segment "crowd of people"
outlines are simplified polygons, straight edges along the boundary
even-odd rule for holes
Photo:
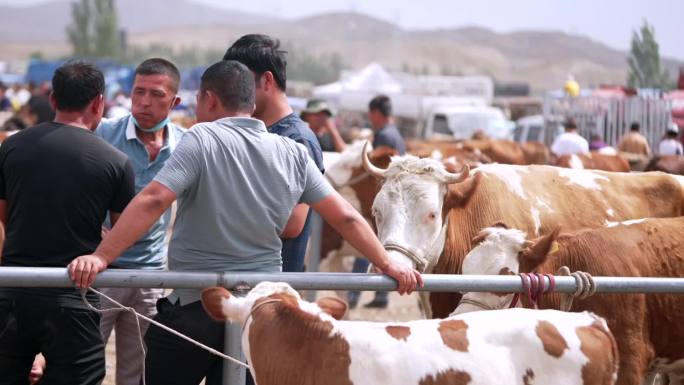
[[[124,313],[101,315],[87,309],[78,289],[92,286],[97,274],[107,268],[168,269],[179,271],[303,271],[312,208],[382,272],[397,280],[399,293],[409,293],[422,283],[420,273],[413,269],[391,263],[368,222],[323,179],[322,152],[316,135],[288,104],[286,94],[286,60],[277,40],[263,35],[246,35],[236,41],[219,61],[205,70],[197,96],[197,123],[189,131],[170,123],[169,113],[178,103],[179,71],[171,62],[153,57],[136,67],[130,113],[111,119],[101,119],[105,108],[103,72],[84,62],[67,62],[54,73],[49,101],[56,117],[10,136],[0,147],[0,219],[6,232],[1,266],[67,267],[76,289],[30,288],[0,288],[0,383],[22,383],[29,380],[53,384],[100,384],[105,376],[105,342],[113,329],[117,337],[117,384],[139,384],[143,374],[142,357],[133,316]],[[162,291],[145,289],[105,289],[103,293],[219,351],[224,347],[224,326],[211,320],[201,307],[198,290],[175,290],[164,298]],[[145,332],[145,377],[147,384],[158,384],[221,383],[222,360],[159,329],[153,327]],[[164,238],[170,224],[170,207],[176,201],[177,213],[168,250]],[[88,290],[86,300],[109,308],[106,302]]]
[[[634,121],[630,126],[630,130],[620,139],[617,151],[606,143],[600,135],[596,134],[592,135],[591,142],[587,141],[584,137],[579,134],[577,124],[572,120],[568,120],[564,125],[564,132],[556,137],[549,150],[556,156],[583,154],[587,154],[591,151],[597,151],[609,155],[617,154],[618,151],[643,156],[647,158],[652,156],[652,151],[647,139],[640,132],[640,124]],[[666,129],[666,133],[658,145],[658,150],[657,154],[661,156],[668,156],[673,155],[680,156],[684,155],[682,147],[682,141],[684,138],[680,138],[679,128],[675,123],[671,123]]]

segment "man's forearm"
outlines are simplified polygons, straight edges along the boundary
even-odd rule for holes
[[[374,265],[383,270],[390,264],[383,247],[375,235],[371,227],[359,213],[352,209],[348,215],[335,223],[329,223],[337,232],[355,248],[370,260]]]
[[[94,254],[104,257],[110,263],[113,261],[138,240],[164,212],[168,207],[163,200],[150,194],[147,194],[143,191],[132,200],[118,219],[106,238],[102,241],[95,251]]]

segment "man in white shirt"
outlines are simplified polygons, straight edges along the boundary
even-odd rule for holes
[[[586,139],[585,139],[577,133],[577,127],[574,121],[568,121],[565,125],[565,132],[557,137],[554,141],[551,147],[551,152],[558,157],[565,155],[589,153],[589,145]]]
[[[666,133],[665,137],[659,144],[659,155],[663,156],[668,155],[677,155],[681,156],[684,155],[684,150],[682,146],[682,143],[678,141],[679,129],[677,125],[673,123],[668,129]]]

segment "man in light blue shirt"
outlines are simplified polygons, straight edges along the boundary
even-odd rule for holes
[[[291,220],[291,214],[297,203],[306,203],[357,249],[363,253],[383,272],[398,281],[400,293],[410,292],[422,283],[420,274],[414,269],[392,263],[366,220],[328,184],[303,146],[289,139],[268,132],[263,122],[251,118],[254,108],[254,76],[244,65],[234,61],[222,61],[211,66],[204,72],[198,97],[197,114],[199,123],[185,135],[175,152],[157,176],[127,207],[110,233],[92,254],[79,257],[69,265],[70,278],[80,287],[90,286],[98,272],[103,270],[147,230],[152,223],[178,198],[179,209],[169,252],[170,269],[185,271],[281,271],[281,236],[300,233],[304,221]],[[158,328],[151,328],[145,337],[148,353],[145,363],[147,384],[196,384],[206,377],[206,385],[220,385],[223,360]],[[223,349],[224,326],[210,319],[199,300],[199,291],[175,290],[172,296],[159,300],[156,320],[218,350]]]
[[[136,194],[151,182],[169,158],[186,130],[168,121],[169,112],[180,102],[177,94],[180,77],[178,70],[172,63],[164,59],[152,58],[144,61],[137,67],[132,92],[132,113],[119,118],[103,120],[95,133],[128,156],[135,170],[135,190]],[[140,347],[138,326],[134,317],[129,312],[107,312],[102,315],[100,325],[105,344],[114,328],[116,332],[116,385],[139,385],[142,374],[142,352]],[[147,232],[109,266],[113,268],[163,270],[166,266],[167,249],[165,239],[171,220],[171,210],[167,209],[152,225]],[[126,306],[132,307],[142,314],[152,318],[156,313],[156,301],[163,296],[163,289],[147,288],[101,288],[102,292]],[[113,306],[108,300],[101,298],[104,308]],[[148,324],[144,321],[141,325],[145,334]]]

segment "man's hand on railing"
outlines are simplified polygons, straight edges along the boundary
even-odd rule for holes
[[[98,273],[106,269],[108,265],[108,261],[104,257],[92,254],[78,257],[71,262],[67,267],[71,281],[72,279],[78,288],[87,288],[92,285]]]

